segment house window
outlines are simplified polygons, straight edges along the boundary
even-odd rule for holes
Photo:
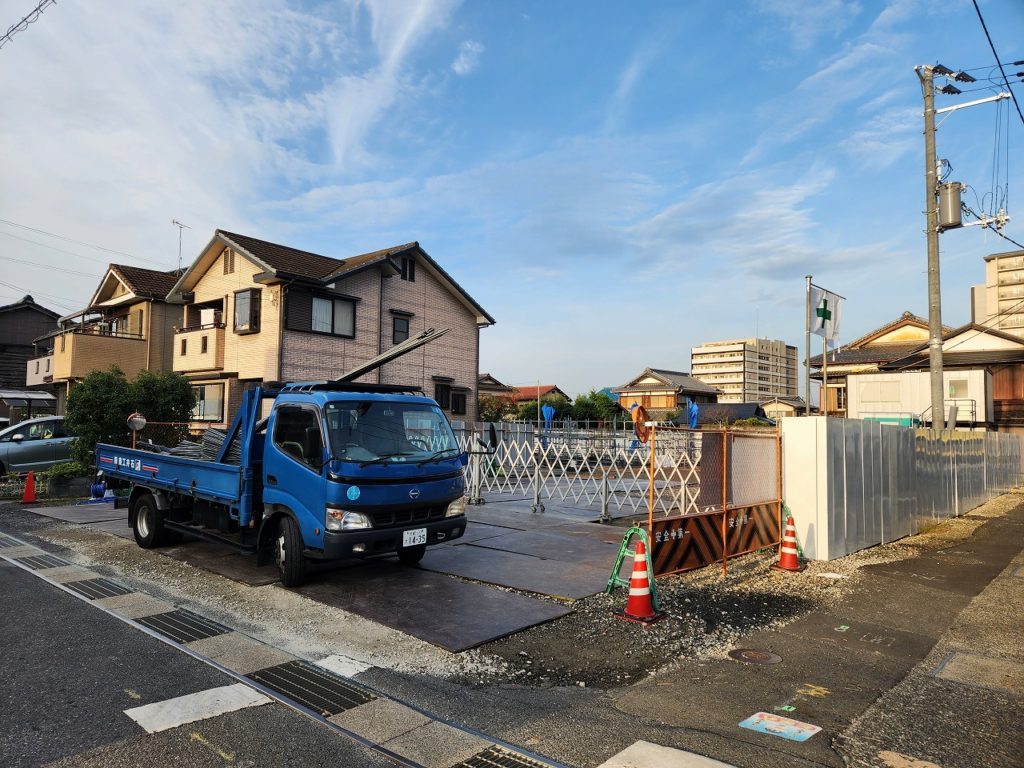
[[[233,274],[235,270],[235,255],[232,249],[226,247],[223,252],[223,274]]]
[[[393,344],[398,344],[405,341],[409,338],[409,330],[410,322],[408,317],[400,316],[393,317]]]
[[[205,355],[208,351],[208,337],[205,335],[201,337],[201,353]]]
[[[257,289],[249,289],[235,293],[234,318],[234,332],[239,333],[257,333],[260,329],[260,307],[261,291]]]
[[[180,356],[186,356],[187,352],[187,339],[183,338],[180,341]]]
[[[35,362],[35,374],[39,374],[39,362],[37,359]]]
[[[467,398],[465,389],[458,391],[453,391],[451,395],[451,413],[457,415],[464,415],[466,412],[466,406]]]
[[[224,405],[224,384],[219,383],[215,384],[204,384],[191,387],[196,395],[196,403],[192,412],[192,419],[196,421],[217,422],[223,421]]]
[[[312,300],[312,323],[311,328],[314,332],[325,333],[354,339],[355,302],[345,298],[328,298],[314,296]]]
[[[450,383],[438,382],[435,383],[434,398],[442,410],[450,410],[452,403],[452,388]]]
[[[416,270],[416,263],[414,258],[410,257],[402,257],[400,262],[401,270],[401,279],[404,281],[415,282]]]

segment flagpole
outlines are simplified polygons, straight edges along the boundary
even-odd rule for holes
[[[822,392],[820,398],[820,408],[822,415],[827,416],[828,412],[827,393],[827,338],[823,336],[822,373],[823,377],[822,382]]]
[[[810,363],[811,309],[811,285],[812,275],[805,276],[806,284],[806,297],[805,301],[806,305],[805,339],[806,361],[806,370],[805,393],[806,397],[805,410],[805,416],[809,416],[811,412],[810,385],[810,373],[811,367]]]

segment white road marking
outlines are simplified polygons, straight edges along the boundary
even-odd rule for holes
[[[603,763],[597,768],[732,768],[731,765],[700,755],[643,741],[637,741],[632,745]]]
[[[124,710],[125,714],[135,721],[149,733],[155,733],[178,727],[185,724],[202,720],[245,708],[269,703],[271,699],[243,684],[237,684],[219,687],[134,708]]]
[[[316,662],[316,665],[342,676],[351,678],[358,674],[371,668],[371,665],[363,663],[353,658],[338,654],[327,657]]]

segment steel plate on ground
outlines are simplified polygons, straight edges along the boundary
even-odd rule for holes
[[[492,746],[481,752],[456,764],[453,768],[548,768],[555,764],[547,762],[542,762],[527,756],[495,745]]]
[[[202,541],[187,541],[178,546],[157,550],[162,554],[185,563],[251,586],[261,586],[277,582],[279,578],[275,565],[257,566],[255,556],[236,553],[214,543]]]
[[[459,652],[569,613],[569,609],[558,605],[476,584],[465,583],[446,575],[382,561],[355,568],[310,577],[309,582],[295,591],[311,599],[352,612],[455,652]]]
[[[133,532],[126,519],[119,519],[115,520],[103,521],[85,524],[85,527],[95,530],[102,531],[129,540],[133,539]]]
[[[452,546],[469,543],[505,534],[517,529],[477,522],[469,521],[465,531],[461,537],[446,544]]]
[[[477,542],[474,546],[482,547],[547,559],[577,564],[600,565],[607,568],[613,564],[621,538],[612,542],[596,541],[587,537],[575,536],[563,531],[557,533],[549,531],[519,531]]]
[[[112,504],[77,506],[67,506],[32,508],[28,510],[38,515],[76,524],[90,523],[122,519],[127,520],[127,509],[115,509]]]
[[[14,558],[17,563],[22,564],[33,570],[39,570],[60,567],[70,565],[67,561],[49,554],[45,554]]]
[[[445,573],[498,585],[566,599],[578,599],[604,591],[614,558],[603,568],[554,560],[545,560],[530,556],[472,545],[429,549],[419,566],[430,571]]]
[[[63,586],[91,600],[121,595],[130,594],[132,590],[105,578],[97,578],[71,582],[66,582]]]

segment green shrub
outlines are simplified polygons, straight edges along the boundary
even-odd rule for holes
[[[50,479],[68,479],[87,476],[91,474],[90,469],[84,465],[75,461],[54,465],[45,472]]]

